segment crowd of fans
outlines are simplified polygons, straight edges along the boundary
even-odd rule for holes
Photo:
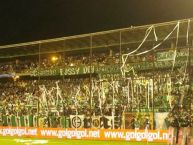
[[[77,66],[84,65],[82,66],[95,65],[93,66],[102,65],[116,64],[120,62],[120,59],[118,54],[114,54],[114,55],[107,53],[109,52],[104,52],[104,53],[97,54],[99,53],[94,54],[93,53],[91,57],[89,54],[85,54],[75,55],[65,56],[61,54],[52,55],[48,56],[49,55],[36,56],[29,58],[20,58],[4,62],[1,62],[0,65],[0,72],[3,73],[15,73],[28,72],[38,68],[39,67],[42,69],[46,69],[58,67],[59,68],[74,66]]]
[[[88,53],[76,55],[65,55],[61,53],[57,54],[49,55],[44,55],[28,57],[22,57],[14,59],[10,59],[9,61],[4,61],[0,62],[0,72],[3,73],[22,73],[32,71],[35,69],[39,68],[44,69],[57,68],[55,67],[61,68],[73,66],[81,66],[79,65],[86,66],[90,65],[95,66],[100,66],[116,64],[121,64],[123,60],[122,61],[122,57],[119,52],[110,50],[111,51],[93,53],[91,55]],[[157,59],[155,55],[149,55],[147,56],[131,56],[127,58],[126,63],[130,63],[130,64],[142,62],[152,62]]]
[[[143,80],[135,80],[131,81],[125,80],[114,81],[108,80],[98,81],[97,79],[81,78],[74,79],[68,78],[69,79],[57,80],[20,80],[8,82],[0,82],[0,89],[1,99],[0,97],[1,113],[4,115],[12,115],[19,116],[32,114],[33,115],[46,116],[51,115],[58,116],[64,116],[68,117],[71,115],[100,116],[112,116],[112,112],[114,112],[114,115],[122,118],[125,113],[134,112],[153,112],[153,102],[155,112],[167,112],[171,110],[166,121],[172,125],[176,121],[173,117],[182,117],[179,119],[184,119],[185,123],[190,124],[190,111],[188,106],[184,105],[183,98],[183,94],[179,95],[179,93],[175,93],[177,88],[171,84],[173,88],[169,93],[167,88],[168,83],[164,77],[165,81],[160,84],[156,84],[156,78],[154,84],[162,86],[161,90],[159,86],[154,86],[154,96],[151,96],[152,91],[150,86],[148,94],[148,83]],[[179,110],[176,109],[179,104],[180,106]],[[183,92],[185,88],[180,88]],[[169,97],[167,94],[171,93]],[[180,109],[181,114],[178,113]],[[179,100],[183,100],[180,103]]]
[[[166,122],[173,126],[176,126],[176,122],[181,126],[189,126],[192,122],[190,106],[191,104],[188,82],[188,78],[186,74],[184,76],[183,72],[177,69],[172,73],[169,71],[155,71],[152,78],[152,72],[141,72],[130,77],[126,78],[113,78],[109,79],[89,78],[82,78],[78,76],[75,78],[63,78],[59,79],[53,78],[46,78],[42,79],[38,78],[32,79],[20,78],[16,80],[8,81],[0,81],[0,96],[1,115],[11,115],[20,116],[31,115],[43,117],[54,116],[58,117],[62,116],[69,117],[72,115],[97,116],[117,116],[123,119],[124,113],[135,112],[152,112],[153,110],[156,112],[170,112],[166,120]],[[86,65],[107,65],[120,63],[120,56],[115,53],[115,55],[102,53],[99,55],[92,55],[92,58],[87,55],[80,55],[64,57],[58,56],[52,59],[48,57],[43,57],[31,59],[17,59],[16,61],[0,63],[0,73],[25,73],[30,71],[39,67],[42,69],[51,69],[55,67],[61,67]],[[155,59],[152,55],[142,59],[151,61]],[[140,61],[134,58],[127,60],[131,62]],[[138,122],[136,117],[133,122]]]

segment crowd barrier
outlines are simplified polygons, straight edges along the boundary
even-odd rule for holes
[[[128,141],[149,142],[165,142],[165,144],[168,140],[168,134],[167,130],[141,130],[137,129],[133,130],[111,129],[75,129],[69,128],[71,129],[53,128],[40,128],[20,127],[0,127],[0,136],[28,137],[37,138],[50,138],[71,139],[75,139],[96,140],[111,140]]]
[[[22,136],[27,137],[50,138],[58,138],[81,139],[112,140],[138,141],[161,142],[166,142],[170,145],[176,145],[177,142],[180,145],[193,145],[193,128],[188,127],[180,128],[175,128],[171,127],[167,130],[163,130],[159,129],[155,130],[151,130],[151,127],[144,129],[137,128],[133,129],[121,128],[113,129],[111,125],[112,120],[111,116],[106,116],[109,121],[104,121],[101,125],[101,118],[96,116],[92,118],[91,127],[86,125],[84,121],[85,119],[83,115],[70,115],[70,117],[61,116],[58,120],[53,116],[48,119],[42,118],[44,117],[38,119],[39,127],[37,125],[37,117],[31,115],[25,116],[21,116],[17,117],[12,115],[13,116],[3,116],[2,127],[0,127],[0,135],[5,136]],[[129,121],[127,119],[125,123],[126,125]],[[49,120],[49,123],[44,123]]]
[[[98,128],[111,129],[135,129],[133,128],[145,129],[148,124],[148,129],[153,129],[153,113],[149,113],[141,112],[140,114],[134,113],[126,113],[121,116],[114,116],[114,118],[111,116],[88,116],[80,115],[58,116],[44,116],[24,115],[19,116],[11,115],[3,115],[1,119],[0,120],[1,126],[23,127],[44,127],[59,128],[57,127],[64,128],[95,128],[100,129]],[[155,113],[155,129],[163,130],[167,130],[167,125],[164,119],[167,115],[167,113]]]

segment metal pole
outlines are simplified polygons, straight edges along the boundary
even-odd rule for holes
[[[90,121],[92,120],[92,100],[93,96],[91,95],[93,95],[92,90],[92,85],[93,87],[92,83],[93,83],[92,79],[93,81],[92,76],[92,61],[93,63],[92,57],[93,59],[92,55],[93,51],[92,53],[93,41],[92,43],[93,39],[92,35],[90,35],[90,57],[89,55],[90,61],[89,59],[90,65],[90,73],[89,77],[90,85]],[[91,126],[92,126],[91,122],[90,122]]]
[[[134,92],[133,88],[134,90],[133,84],[134,86],[133,81],[133,76],[131,79],[131,102],[130,100],[131,108],[131,112],[133,112],[133,105],[132,107],[133,103],[134,96]]]
[[[77,131],[77,124],[78,112],[78,102],[77,101],[78,89],[77,92],[75,96],[75,101],[76,113],[76,122],[75,123],[76,127],[75,127]]]
[[[189,105],[190,109],[190,122],[191,120],[192,115],[193,111],[192,113],[193,110],[192,105],[193,107],[193,102],[192,87],[192,80],[193,82],[192,77],[193,77],[192,74],[193,76],[193,71],[191,67],[192,66],[191,57],[191,52],[190,47],[188,47],[189,51],[189,55],[188,58],[189,56],[188,61],[188,75],[189,83],[188,81],[189,85],[188,94],[186,95],[190,96],[190,107]],[[190,123],[190,127],[192,127],[192,123]],[[193,45],[193,41],[192,39],[192,43]]]
[[[128,89],[127,94],[128,92],[127,96],[128,94],[127,98],[128,102],[127,101],[128,105],[130,101],[130,81],[129,78],[127,83],[129,83],[127,85]]]
[[[121,67],[122,63],[121,65],[122,57],[122,32],[120,30],[119,37],[120,41],[119,46],[119,67]]]
[[[38,87],[40,84],[40,71],[41,65],[40,67],[41,63],[41,54],[40,56],[41,50],[41,42],[39,42],[38,47],[38,52],[39,50],[38,55],[39,53],[38,58]],[[40,110],[40,97],[38,94],[38,102],[37,106],[38,104],[37,109],[37,127],[39,127],[39,120],[40,112],[39,114]]]
[[[153,72],[152,85],[152,104],[153,118],[153,122],[152,129],[155,129],[155,108],[154,104],[155,100],[154,92],[155,82],[154,80],[155,76],[155,68],[156,70],[155,65],[155,57],[153,60]],[[155,55],[155,51],[153,51],[154,56]]]
[[[188,77],[189,81],[188,84],[189,82],[188,96],[190,95],[190,107],[189,105],[190,109],[190,122],[191,120],[191,119],[193,112],[192,113],[193,109],[192,111],[193,107],[192,109],[193,104],[193,100],[192,89],[192,80],[193,82],[192,77],[193,77],[192,74],[193,76],[193,71],[191,67],[192,66],[191,57],[191,51],[189,43],[188,42],[189,42],[187,39],[188,50],[189,51],[188,55],[189,53],[188,58]],[[192,127],[192,123],[190,123],[190,127]],[[193,45],[193,39],[192,41],[192,47]],[[191,25],[191,22],[190,23]]]
[[[112,82],[113,96],[112,95],[113,99],[112,102],[113,100],[112,109],[112,125],[114,130],[114,120],[115,106],[115,99],[114,101],[115,97],[114,99],[115,95],[114,97],[115,89],[114,91],[115,83],[113,77],[112,78]]]

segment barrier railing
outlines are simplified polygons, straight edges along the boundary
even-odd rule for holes
[[[141,130],[137,129],[133,130],[111,129],[72,129],[52,128],[40,128],[20,127],[0,127],[0,136],[30,137],[39,138],[50,138],[71,139],[76,139],[97,140],[114,140],[127,141],[154,142],[165,142],[165,144],[168,140],[168,134],[167,130]]]

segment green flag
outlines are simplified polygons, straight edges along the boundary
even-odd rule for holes
[[[16,127],[17,125],[16,120],[16,116],[15,115],[11,115],[11,126]]]
[[[8,114],[7,119],[8,126],[11,126],[12,125],[11,120],[11,116],[9,115]]]
[[[34,127],[34,121],[33,123],[34,119],[33,120],[34,116],[33,115],[29,115],[29,127]]]
[[[2,118],[3,124],[3,126],[8,126],[8,122],[6,114],[5,116],[4,114]]]
[[[60,121],[60,127],[65,128],[65,116],[61,116]]]
[[[20,116],[20,121],[21,127],[25,127],[25,120],[24,116]]]
[[[65,128],[69,128],[70,126],[70,118],[69,117],[65,117]]]

